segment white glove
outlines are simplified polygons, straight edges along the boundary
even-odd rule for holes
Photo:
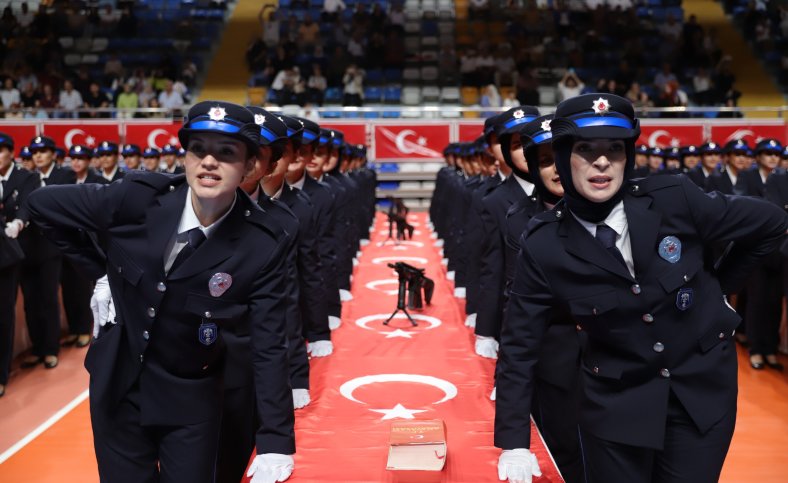
[[[443,266],[447,266],[448,264],[448,259],[444,258],[442,258],[441,263]]]
[[[313,357],[324,357],[332,354],[333,350],[333,343],[329,340],[318,340],[320,341],[311,342],[307,344],[307,352]]]
[[[497,386],[494,386],[494,387],[489,397],[491,401],[495,401],[496,400],[497,392]]]
[[[341,302],[345,302],[353,300],[353,297],[350,291],[343,289],[339,289],[339,293]]]
[[[16,239],[24,227],[24,221],[17,219],[8,222],[5,226],[5,235],[9,238]]]
[[[358,259],[361,257],[361,251],[359,250],[357,250],[355,258]]]
[[[476,335],[475,350],[477,355],[484,357],[493,359],[497,359],[497,355],[499,344],[493,337]]]
[[[308,405],[311,401],[310,395],[308,389],[292,389],[294,409],[300,409]]]
[[[341,323],[341,319],[339,317],[333,316],[328,316],[328,321],[329,329],[331,330],[335,330],[340,327]]]
[[[475,328],[477,315],[476,313],[472,313],[472,314],[467,315],[465,322],[465,326],[471,328]]]
[[[511,483],[532,483],[532,476],[542,476],[536,456],[527,449],[523,448],[508,450],[503,450],[499,458],[498,467],[498,474],[499,480]]]
[[[107,276],[105,275],[96,281],[94,291],[90,301],[90,305],[93,315],[94,320],[93,329],[93,338],[98,337],[100,327],[104,326],[108,323],[114,324],[116,314],[111,292]]]
[[[361,244],[359,245],[363,247],[369,245],[370,241],[369,239],[361,239],[359,243]]]
[[[464,287],[456,287],[454,290],[454,297],[462,299],[466,298],[466,288]]]
[[[258,454],[254,459],[247,473],[247,477],[251,477],[250,483],[273,483],[286,481],[290,476],[294,469],[294,461],[292,455],[287,455],[272,453]]]
[[[447,274],[447,279],[451,281],[454,281],[455,279],[455,275],[456,275],[455,271],[448,271]]]
[[[359,264],[358,260],[357,258],[353,258],[352,261],[352,265],[353,267],[357,267]]]

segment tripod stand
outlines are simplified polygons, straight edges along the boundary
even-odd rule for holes
[[[407,292],[406,288],[407,282],[406,278],[400,275],[399,280],[398,295],[397,306],[395,310],[387,320],[382,325],[388,325],[389,323],[395,316],[399,311],[403,312],[411,323],[413,327],[419,326],[418,325],[409,313],[407,309],[406,300],[406,296]]]
[[[394,227],[396,223],[396,216],[390,212],[386,215],[388,216],[388,221],[389,225],[388,230],[388,237],[383,242],[379,242],[377,246],[385,246],[391,240],[395,245],[399,245],[399,237],[394,238],[393,234],[394,230]]]

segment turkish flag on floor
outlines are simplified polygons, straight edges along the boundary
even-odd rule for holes
[[[389,433],[392,421],[400,419],[441,419],[446,422],[448,454],[445,467],[435,482],[497,482],[497,459],[501,451],[493,446],[494,402],[489,399],[493,384],[494,361],[476,356],[473,349],[473,330],[464,326],[464,303],[455,298],[426,223],[426,214],[411,214],[408,219],[416,228],[412,240],[395,245],[392,240],[387,241],[388,229],[385,216],[377,217],[370,244],[363,248],[352,286],[353,301],[343,303],[341,327],[333,332],[334,352],[330,357],[311,359],[311,405],[296,412],[296,442],[295,469],[290,482],[401,482],[395,471],[386,471]],[[397,274],[386,265],[397,260],[426,270],[426,275],[436,282],[432,305],[410,312],[419,325],[414,328],[401,312],[388,326],[382,324],[397,307]],[[533,480],[539,483],[563,481],[536,431],[532,428],[532,450],[538,458],[544,476]]]

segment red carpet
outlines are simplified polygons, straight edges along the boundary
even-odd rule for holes
[[[497,482],[497,459],[500,451],[493,446],[494,403],[489,399],[495,362],[474,355],[472,330],[464,326],[463,304],[452,297],[453,286],[445,277],[439,254],[425,224],[426,214],[410,215],[416,227],[413,242],[378,246],[388,234],[384,216],[378,216],[370,245],[364,247],[353,281],[353,300],[343,304],[342,326],[332,334],[336,352],[327,358],[311,359],[311,390],[312,404],[296,413],[297,453],[293,482],[380,482],[409,481],[386,468],[390,422],[396,418],[443,419],[447,426],[448,455],[445,468],[433,481],[452,482]],[[400,261],[419,267],[426,267],[427,276],[435,281],[433,304],[413,313],[419,325],[413,328],[405,318],[396,318],[388,327],[381,324],[396,308],[396,273],[385,264]],[[541,483],[562,481],[539,437],[534,434],[532,441],[544,475],[534,481]]]

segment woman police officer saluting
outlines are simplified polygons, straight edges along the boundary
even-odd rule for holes
[[[500,480],[531,482],[531,474],[539,474],[538,463],[530,450],[529,414],[539,346],[554,307],[565,306],[589,337],[581,360],[579,426],[588,482],[717,482],[732,436],[736,416],[737,358],[731,336],[740,319],[723,297],[738,290],[759,260],[778,246],[788,226],[787,214],[762,200],[703,193],[684,176],[663,176],[627,181],[634,166],[634,143],[641,132],[631,104],[619,96],[594,94],[575,97],[561,103],[551,124],[556,165],[564,188],[564,199],[551,210],[535,216],[523,237],[501,339],[495,422],[495,445],[503,449],[498,468]],[[726,256],[715,263],[708,262],[712,244],[733,242]]]

